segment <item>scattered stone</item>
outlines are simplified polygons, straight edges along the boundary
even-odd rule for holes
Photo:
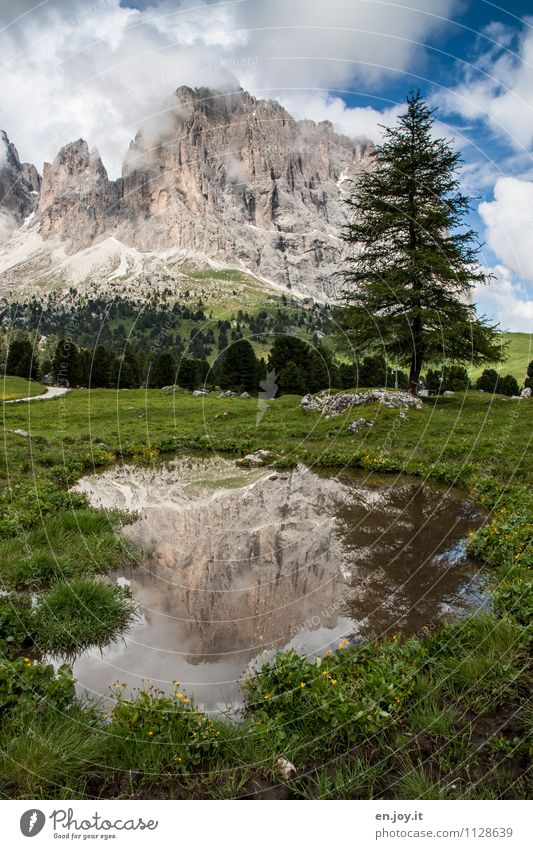
[[[291,778],[296,776],[297,772],[296,767],[289,761],[285,758],[281,757],[277,759],[275,766],[277,771],[284,780],[287,780]]]
[[[253,453],[246,455],[239,463],[249,466],[262,466],[267,464],[272,456],[272,453],[267,450],[261,449]]]
[[[240,398],[245,399],[249,398],[251,397],[249,393],[245,391],[246,392],[241,393]]]
[[[526,387],[520,392],[520,397],[525,398],[531,398],[533,393],[532,394],[532,390],[530,387]]]
[[[445,396],[452,396],[455,394],[454,391],[448,390],[446,391],[444,391],[443,394]]]
[[[173,384],[175,385],[170,385],[162,387],[162,391],[168,394],[181,390],[181,387],[177,384]]]
[[[389,392],[382,390],[371,390],[367,392],[349,394],[341,393],[334,395],[325,394],[320,396],[307,395],[302,398],[300,403],[304,412],[318,412],[333,416],[337,416],[354,407],[375,402],[379,403],[388,408],[404,408],[421,409],[422,401],[418,398],[404,392]]]
[[[198,389],[193,391],[193,396],[198,397],[203,397],[208,395],[209,393],[210,392],[207,390]]]
[[[32,439],[31,434],[26,431],[22,429],[14,429],[10,431],[10,432],[28,439]]]
[[[218,397],[221,398],[225,398],[236,397],[236,393],[230,390],[227,390],[220,392]]]
[[[374,422],[366,420],[366,419],[362,417],[350,423],[346,429],[350,432],[355,433],[362,429],[362,428],[366,426],[370,428],[374,427]]]

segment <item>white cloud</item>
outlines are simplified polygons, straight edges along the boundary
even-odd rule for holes
[[[18,224],[13,214],[7,209],[1,206],[0,207],[0,244],[8,240],[12,233],[17,228]]]
[[[533,332],[533,299],[526,282],[517,282],[509,268],[499,264],[491,268],[484,268],[485,272],[492,275],[492,280],[489,286],[480,285],[476,287],[472,294],[477,306],[478,313],[490,315],[491,321],[499,324],[502,330],[529,333]],[[533,358],[533,350],[529,359]]]
[[[496,181],[494,188],[494,200],[480,204],[479,213],[486,226],[486,238],[489,246],[497,257],[509,268],[522,278],[533,281],[533,252],[531,247],[533,232],[533,183],[513,177],[502,177]]]
[[[4,167],[7,162],[7,145],[5,140],[0,134],[0,169]]]
[[[497,24],[484,30],[485,48],[469,66],[465,66],[463,82],[455,88],[441,92],[439,99],[448,110],[460,115],[465,119],[486,122],[494,132],[517,149],[530,149],[533,145],[533,18],[524,18],[524,29],[519,32]]]
[[[146,118],[160,112],[162,103],[179,85],[242,86],[259,96],[278,97],[303,118],[307,107],[316,119],[330,118],[343,131],[376,137],[376,125],[383,119],[378,109],[345,109],[343,102],[328,93],[341,93],[355,83],[360,90],[385,74],[410,69],[420,45],[431,32],[442,27],[456,4],[455,0],[391,0],[385,3],[362,0],[258,0],[192,3],[167,0],[145,9],[122,8],[117,0],[99,0],[86,4],[79,0],[51,0],[32,9],[30,3],[3,2],[0,6],[2,49],[2,88],[0,94],[0,124],[17,146],[22,158],[41,166],[43,159],[51,160],[61,145],[80,136],[99,149],[111,174],[118,174],[131,137]]]

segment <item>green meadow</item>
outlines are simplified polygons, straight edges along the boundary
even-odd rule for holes
[[[315,798],[469,799],[530,798],[533,708],[530,696],[533,598],[533,513],[531,445],[533,402],[471,392],[425,400],[421,410],[398,411],[373,404],[330,419],[302,411],[298,397],[288,395],[269,402],[258,418],[258,399],[195,397],[186,390],[74,390],[55,400],[4,405],[1,462],[0,575],[4,592],[0,600],[0,793],[7,798]],[[244,685],[245,713],[238,721],[209,718],[178,685],[171,696],[152,688],[127,698],[119,685],[111,707],[77,697],[68,664],[55,669],[45,661],[49,651],[67,657],[88,646],[101,646],[124,629],[137,609],[129,592],[105,582],[105,573],[139,561],[140,554],[125,538],[120,529],[132,517],[90,509],[83,496],[68,489],[83,474],[124,461],[149,464],[184,451],[220,452],[236,459],[255,449],[269,449],[273,467],[288,470],[300,462],[320,468],[358,468],[393,475],[401,472],[458,486],[487,511],[489,519],[468,541],[469,552],[486,572],[492,604],[487,610],[415,637],[395,636],[339,648],[316,663],[293,651],[280,653]],[[375,424],[354,435],[346,425],[362,416]],[[297,770],[290,778],[281,773],[279,758],[290,760]]]

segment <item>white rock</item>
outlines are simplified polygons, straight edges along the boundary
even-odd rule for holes
[[[319,412],[326,415],[326,417],[339,415],[356,406],[377,402],[390,409],[401,408],[421,409],[423,403],[420,399],[405,392],[378,390],[371,390],[360,393],[340,393],[336,395],[323,394],[318,396],[307,395],[302,398],[300,404],[304,412]]]
[[[287,780],[295,776],[296,776],[297,772],[296,768],[288,759],[281,757],[276,760],[276,769],[283,779]]]
[[[531,398],[532,396],[532,390],[530,387],[526,387],[520,392],[520,397],[525,398]]]

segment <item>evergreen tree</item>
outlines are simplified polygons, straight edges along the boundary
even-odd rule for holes
[[[442,385],[443,381],[441,372],[435,369],[429,369],[425,377],[425,381],[424,382],[427,389],[431,392],[435,392],[439,393],[442,389]]]
[[[219,383],[222,388],[240,391],[256,392],[258,388],[258,365],[254,350],[250,342],[244,339],[240,339],[225,350],[221,358],[219,370]]]
[[[527,369],[527,374],[526,378],[524,382],[524,387],[533,389],[533,360],[529,362]]]
[[[445,368],[444,372],[443,389],[446,391],[464,391],[468,389],[469,383],[468,372],[464,366],[457,365],[453,365]]]
[[[480,363],[500,360],[501,350],[497,329],[476,316],[474,305],[467,304],[467,297],[475,284],[488,282],[488,278],[475,264],[479,249],[473,231],[460,229],[471,202],[459,189],[458,168],[460,157],[446,140],[433,138],[434,116],[418,92],[411,92],[407,99],[407,108],[396,127],[384,129],[384,142],[372,150],[373,166],[358,178],[350,203],[353,220],[346,228],[344,238],[358,248],[346,273],[345,306],[339,310],[339,322],[360,351],[385,344],[394,360],[409,366],[409,391],[415,395],[424,362],[445,358],[454,362]]]
[[[476,382],[476,388],[485,392],[494,393],[498,390],[499,377],[498,372],[494,369],[485,369]]]
[[[302,367],[290,360],[281,370],[279,374],[278,383],[280,394],[297,394],[302,395],[307,392],[306,374]]]
[[[175,384],[176,366],[174,360],[171,354],[167,352],[162,352],[151,366],[150,373],[150,386],[158,388]]]
[[[114,360],[111,369],[110,382],[113,387],[124,389],[139,387],[140,379],[137,358],[135,353],[130,345],[126,343],[122,354]]]
[[[342,363],[339,367],[338,371],[339,373],[339,384],[341,389],[347,389],[356,387],[358,383],[358,373],[356,365],[352,363],[353,364]]]
[[[177,382],[181,387],[192,390],[196,389],[198,386],[200,381],[198,363],[196,360],[188,357],[182,357],[178,364],[177,377]]]
[[[96,387],[107,388],[110,384],[110,376],[111,368],[114,358],[113,354],[100,344],[95,348],[92,359],[90,379],[90,385]]]
[[[519,396],[519,387],[518,383],[516,379],[513,375],[509,374],[500,379],[498,390],[501,394],[508,396]]]
[[[55,381],[58,385],[65,386],[75,386],[79,384],[79,355],[77,346],[69,339],[60,339],[56,347],[52,361],[52,369]]]
[[[19,333],[15,337],[10,339],[6,360],[6,374],[34,379],[37,375],[37,362],[33,354],[33,348],[31,340],[26,333]]]
[[[373,388],[374,387],[384,387],[387,382],[387,367],[385,359],[382,355],[366,356],[359,366],[359,385],[363,387]]]

